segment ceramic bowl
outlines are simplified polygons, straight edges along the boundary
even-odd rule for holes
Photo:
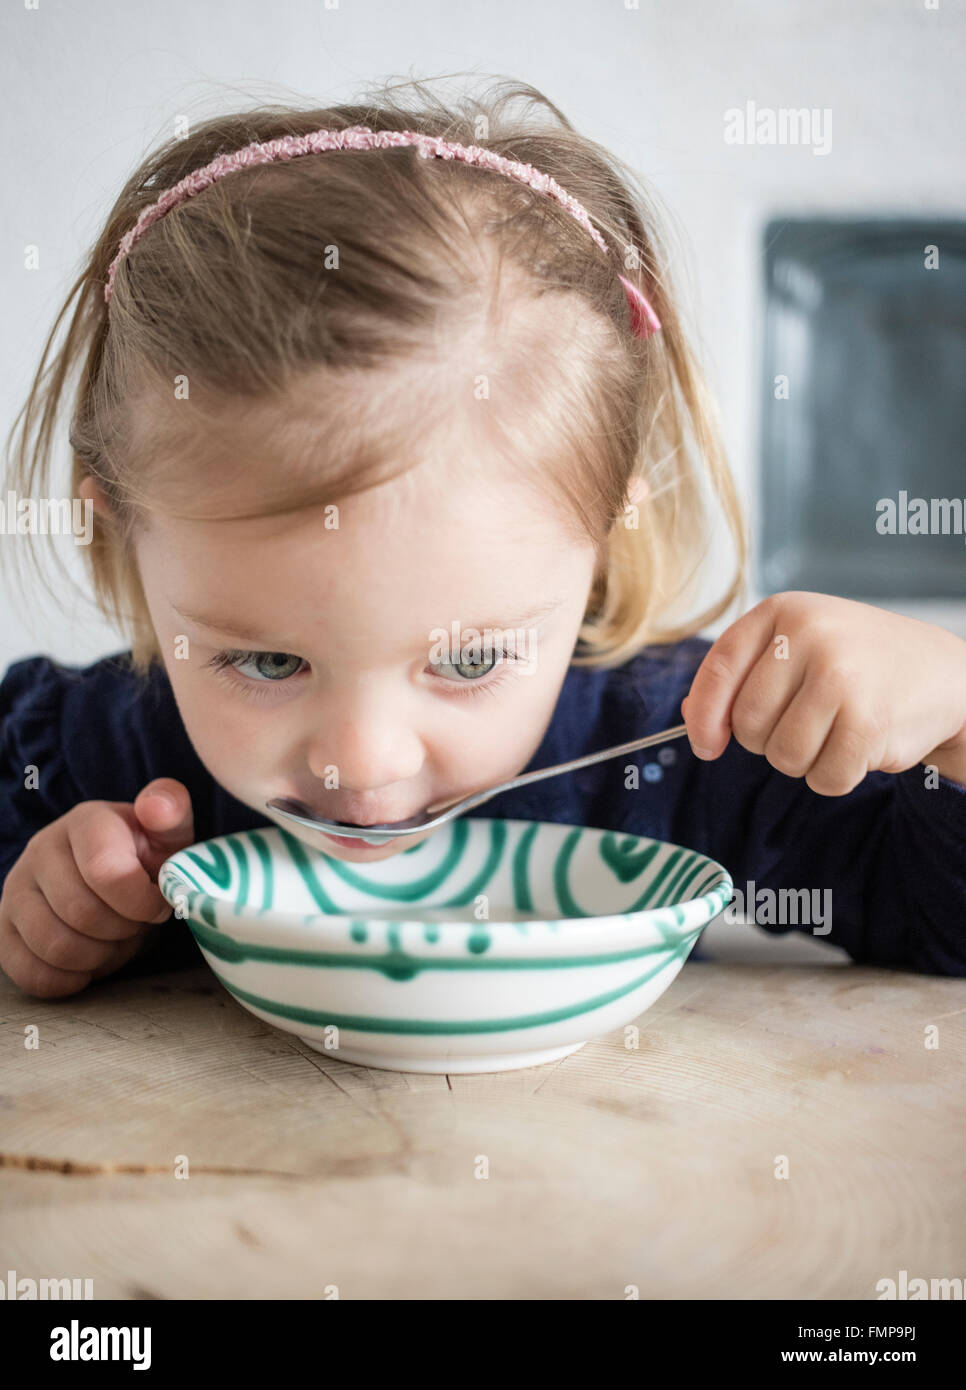
[[[426,840],[389,858],[369,863],[339,861],[277,827],[226,835],[179,851],[164,862],[157,881],[165,897],[188,923],[204,957],[225,988],[253,1015],[346,1062],[413,1072],[492,1072],[548,1063],[637,1018],[671,984],[702,930],[732,899],[732,881],[725,868],[700,853],[663,841],[571,825],[490,818],[451,820]]]

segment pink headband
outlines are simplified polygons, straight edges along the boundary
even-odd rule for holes
[[[105,303],[110,303],[117,266],[149,227],[173,207],[200,192],[221,177],[238,169],[335,149],[363,149],[415,146],[420,156],[453,159],[502,173],[551,196],[585,228],[605,254],[609,250],[605,241],[591,223],[585,208],[565,191],[551,177],[529,166],[476,146],[465,146],[416,132],[404,131],[372,131],[366,126],[356,126],[341,130],[320,130],[304,136],[287,136],[263,143],[254,143],[232,153],[219,156],[201,169],[195,170],[161,195],[155,203],[143,209],[134,226],[123,237],[109,271],[104,291]],[[644,338],[660,330],[661,325],[652,307],[638,288],[621,275],[631,314],[633,335]]]

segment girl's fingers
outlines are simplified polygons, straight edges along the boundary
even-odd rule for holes
[[[137,936],[126,940],[120,940],[112,943],[112,956],[92,973],[92,980],[96,980],[105,975],[116,972],[143,948],[147,948],[151,944],[154,934],[158,931],[158,927],[143,928]]]
[[[846,795],[862,781],[870,770],[879,767],[882,761],[886,734],[852,711],[848,705],[843,704],[838,711],[828,736],[806,776],[807,783],[812,790],[821,795],[836,796]]]
[[[89,802],[86,815],[65,818],[69,842],[78,870],[89,888],[121,916],[136,922],[160,921],[162,912],[166,917],[172,911],[138,858],[134,836],[137,822],[132,807],[102,802]]]
[[[63,971],[86,973],[97,969],[114,955],[114,942],[98,940],[73,929],[54,913],[38,887],[28,887],[18,895],[14,925],[24,945],[44,964]]]
[[[806,673],[801,685],[788,704],[761,751],[772,766],[790,777],[799,778],[805,777],[817,759],[833,726],[841,701],[820,676]]]
[[[731,735],[731,707],[746,677],[767,648],[771,648],[773,629],[773,606],[767,598],[736,621],[715,641],[704,657],[696,673],[687,697],[685,719],[692,748],[699,757],[716,758],[725,750]]]
[[[745,678],[731,706],[730,717],[731,730],[739,743],[750,752],[763,754],[772,735],[806,678],[806,670],[799,661],[776,656],[775,648],[769,643]]]
[[[35,882],[54,915],[76,931],[88,937],[107,942],[125,939],[138,934],[142,924],[121,915],[91,889],[82,876],[70,853],[59,854],[48,854],[38,858],[34,870]]]
[[[88,985],[92,977],[90,972],[60,969],[44,963],[24,943],[8,914],[0,911],[0,963],[5,974],[27,993],[39,997],[60,997],[78,992]]]

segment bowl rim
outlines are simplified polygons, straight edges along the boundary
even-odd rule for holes
[[[413,918],[367,918],[365,908],[343,913],[312,912],[306,913],[236,904],[191,885],[177,861],[179,856],[217,843],[227,849],[230,838],[259,833],[282,843],[282,826],[270,825],[231,831],[183,847],[164,860],[158,872],[158,887],[167,902],[174,908],[175,880],[187,887],[187,924],[192,930],[196,924],[191,918],[200,918],[200,925],[246,944],[262,944],[249,933],[263,935],[266,920],[304,940],[306,944],[344,945],[345,929],[354,922],[400,928],[412,924],[425,924],[415,908]],[[507,817],[463,817],[467,821],[486,825],[497,820],[507,826],[553,826],[563,833],[577,830],[599,836],[610,835],[638,841],[643,845],[657,844],[699,857],[701,874],[717,872],[700,896],[631,911],[596,915],[549,917],[531,920],[530,925],[546,924],[555,928],[554,941],[576,945],[584,935],[592,935],[595,942],[601,944],[608,929],[615,934],[673,919],[673,930],[682,938],[708,923],[726,907],[733,893],[733,879],[726,868],[703,852],[669,840],[601,827]],[[511,919],[455,919],[432,922],[441,931],[470,933],[483,927],[491,934],[493,947],[503,938],[521,943],[520,923]],[[314,847],[301,842],[307,851]],[[211,920],[203,916],[206,907]],[[699,868],[696,861],[689,869]]]

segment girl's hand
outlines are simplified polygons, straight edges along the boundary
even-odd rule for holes
[[[935,765],[941,775],[966,786],[966,642],[941,628],[859,602],[794,590],[768,597],[735,622],[709,647],[681,709],[695,755],[713,760],[722,754],[732,732],[741,745],[790,777],[803,777],[812,791],[832,797],[849,793],[873,769],[896,773],[920,763]]]
[[[155,883],[161,864],[172,853],[195,841],[190,795],[182,783],[164,777],[148,784],[133,802],[85,801],[32,836],[6,878],[0,902],[0,968],[27,993],[39,997],[57,997],[79,992],[93,980],[118,969],[152,940],[172,910]]]

